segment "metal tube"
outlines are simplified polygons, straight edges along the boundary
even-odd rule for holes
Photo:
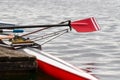
[[[69,24],[52,24],[48,25],[24,25],[18,26],[20,25],[16,26],[0,26],[0,29],[9,29],[22,28],[33,28],[46,27],[60,27],[69,26]]]

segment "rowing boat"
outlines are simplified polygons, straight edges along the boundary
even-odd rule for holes
[[[31,48],[26,48],[22,50],[26,51],[25,52],[31,55],[33,55],[37,57],[37,61],[39,70],[41,70],[50,75],[58,79],[59,80],[98,80],[98,79],[84,71],[78,68],[77,68],[74,66],[66,62],[61,59],[58,58],[54,56],[49,54],[37,49]]]
[[[84,71],[68,63],[63,60],[60,59],[56,57],[46,53],[42,51],[41,50],[41,45],[42,45],[61,35],[70,31],[71,31],[72,28],[76,30],[78,32],[89,32],[98,31],[100,28],[96,21],[94,17],[90,18],[89,18],[81,20],[73,21],[75,22],[67,21],[62,22],[59,24],[41,25],[21,25],[23,26],[18,25],[14,25],[8,24],[9,25],[2,23],[0,27],[0,28],[3,35],[0,40],[1,40],[0,44],[1,46],[11,48],[16,50],[20,49],[31,55],[32,55],[36,56],[37,60],[36,60],[38,64],[38,69],[43,71],[48,74],[56,78],[58,79],[56,80],[98,80],[98,79]],[[28,38],[23,38],[26,37],[28,35],[42,31],[46,29],[48,29],[52,27],[66,27],[64,26],[69,26],[69,29],[60,30],[56,32],[48,34],[30,39]],[[9,36],[10,32],[15,33],[21,33],[24,31],[22,30],[15,30],[13,29],[26,28],[41,28],[41,27],[43,28],[36,31],[33,31],[26,34],[20,35],[22,36],[16,35],[15,34],[13,38],[12,36],[12,40],[11,37],[4,35],[7,33]],[[50,37],[53,37],[49,39],[41,44],[36,43],[36,41],[46,39]],[[4,31],[4,28],[5,29],[12,29],[12,31],[10,30],[11,31]],[[4,41],[7,37],[8,41]],[[3,32],[4,32],[6,33],[4,34]],[[10,44],[7,43],[9,42]]]

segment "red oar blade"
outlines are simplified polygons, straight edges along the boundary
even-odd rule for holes
[[[78,32],[91,32],[100,30],[100,28],[96,21],[97,20],[93,17],[91,18],[89,18],[85,19],[72,22],[70,23],[72,24],[70,24],[72,28],[73,28]]]

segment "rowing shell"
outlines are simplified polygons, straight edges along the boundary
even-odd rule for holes
[[[98,80],[98,79],[82,70],[81,70],[78,68],[77,68],[74,66],[56,57],[46,53],[40,50],[32,48],[27,48],[23,49],[25,52],[31,55],[32,55],[36,56],[38,64],[38,68],[42,70],[48,74],[54,77],[59,79],[60,80]]]

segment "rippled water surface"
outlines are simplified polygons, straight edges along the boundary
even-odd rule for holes
[[[101,80],[120,80],[120,29],[120,1],[118,0],[67,0],[0,0],[0,20],[3,21],[18,24],[26,24],[24,25],[31,24],[44,24],[57,23],[61,21],[69,20],[73,20],[81,19],[89,17],[95,17],[101,27],[101,30],[97,32],[89,33],[78,33],[74,31],[72,31],[44,45],[43,46],[43,50],[64,60],[78,67],[86,70],[90,72],[90,74],[94,74],[96,76]],[[27,80],[31,80],[33,79],[29,79]]]

